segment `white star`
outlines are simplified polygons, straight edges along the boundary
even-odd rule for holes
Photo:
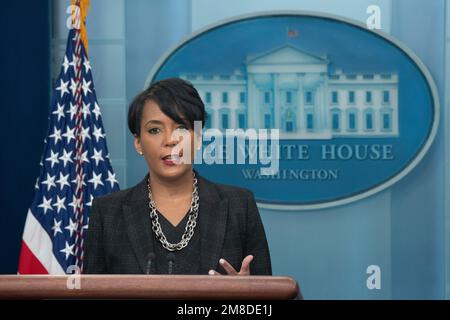
[[[54,210],[52,209],[51,198],[48,199],[48,201],[44,195],[43,198],[43,202],[39,205],[38,206],[38,207],[43,208],[44,212],[45,215],[47,211],[48,210]]]
[[[51,228],[54,232],[54,237],[55,237],[57,233],[62,233],[61,226],[62,221],[61,219],[58,223],[56,219],[54,219],[54,224],[52,228]]]
[[[102,185],[104,185],[102,181],[101,182],[101,178],[102,174],[96,175],[94,171],[93,170],[93,175],[92,179],[91,179],[87,181],[94,184],[94,191],[100,183],[101,186]]]
[[[79,207],[80,201],[81,200],[75,197],[77,196],[73,195],[73,199],[71,203],[69,203],[69,207],[70,206],[72,207],[74,212],[75,212],[77,207]]]
[[[87,157],[88,150],[87,152],[87,150],[82,154],[80,154],[82,155],[78,157],[79,159],[77,160],[81,161],[81,165],[84,162],[90,162]]]
[[[56,145],[59,140],[62,140],[61,134],[61,130],[60,130],[55,127],[54,126],[54,130],[53,132],[49,137],[54,139],[54,144]]]
[[[60,79],[60,86],[56,88],[56,90],[60,90],[61,92],[61,99],[63,96],[65,92],[69,93],[69,92],[67,88],[69,82],[67,81],[68,82],[64,82],[62,81],[64,80]]]
[[[35,187],[36,190],[40,189],[39,188],[39,176],[36,180]]]
[[[86,81],[83,77],[83,81],[82,88],[84,96],[88,95],[87,94],[87,93],[92,92],[90,88],[91,82],[92,81],[86,82]]]
[[[64,162],[64,168],[67,164],[67,162],[69,162],[73,163],[73,159],[72,161],[71,156],[73,152],[74,151],[70,151],[68,154],[67,152],[64,148],[63,151],[63,155],[60,157],[58,158]]]
[[[64,57],[64,61],[62,65],[64,68],[64,74],[66,74],[67,70],[69,67],[69,62],[66,55]]]
[[[54,181],[55,180],[55,176],[50,176],[49,172],[48,174],[47,172],[47,177],[45,181],[41,182],[42,184],[46,184],[47,186],[47,190],[48,192],[51,188],[52,187],[56,187],[56,185]]]
[[[104,161],[104,158],[102,156],[102,150],[98,151],[96,150],[98,149],[94,148],[94,155],[90,157],[95,160],[96,164],[97,167],[99,162],[100,161]]]
[[[94,107],[94,108],[92,112],[95,114],[96,120],[98,120],[98,117],[101,116],[101,112],[99,107],[96,101]]]
[[[70,217],[69,220],[69,225],[65,227],[65,229],[70,231],[70,237],[72,237],[73,232],[77,230],[77,226],[76,222],[73,222]]]
[[[90,115],[91,111],[90,113],[90,103],[85,104],[83,101],[83,106],[81,111],[83,115],[83,119],[85,120],[88,115]]]
[[[74,78],[71,78],[70,81],[71,81],[70,90],[72,91],[72,95],[75,96],[78,85],[78,82],[75,81]]]
[[[85,72],[88,73],[88,72],[91,68],[89,60],[87,60],[83,63],[85,67]]]
[[[66,259],[67,260],[70,255],[74,255],[73,250],[74,244],[71,246],[69,246],[69,244],[66,240],[65,245],[65,249],[60,250],[60,252],[65,253]]]
[[[50,157],[49,157],[44,160],[48,161],[51,161],[51,167],[52,169],[55,163],[59,163],[58,156],[60,154],[56,153],[56,154],[52,151],[54,150],[50,150],[51,154]]]
[[[90,201],[86,203],[86,207],[87,206],[91,207],[92,206],[92,202],[94,198],[92,194],[90,196]]]
[[[91,139],[91,137],[89,133],[89,129],[90,129],[89,127],[85,128],[83,126],[82,131],[80,134],[83,142],[85,142],[86,137],[87,139]]]
[[[77,106],[72,104],[70,101],[70,110],[66,112],[69,113],[70,113],[70,119],[73,120],[73,118],[77,113]]]
[[[59,213],[61,209],[67,210],[66,209],[66,208],[64,204],[66,197],[65,197],[61,199],[60,200],[59,195],[57,195],[57,199],[55,204],[52,205],[55,207],[57,207],[57,213]]]
[[[96,140],[96,142],[98,142],[100,138],[104,138],[105,136],[102,132],[102,128],[97,128],[95,124],[94,125],[94,130],[93,135],[95,136]]]
[[[69,63],[70,66],[72,66],[74,71],[76,71],[76,67],[78,60],[78,59],[74,53],[72,56],[72,62]]]
[[[114,183],[118,183],[118,182],[115,177],[115,173],[114,175],[111,171],[108,170],[108,177],[109,178],[105,179],[111,183],[111,188],[113,188],[114,184]]]
[[[70,143],[71,139],[74,139],[75,141],[75,136],[74,134],[75,128],[71,129],[70,128],[69,126],[66,127],[66,131],[63,135],[62,133],[62,136],[66,137],[68,145]]]
[[[63,190],[64,186],[66,185],[70,187],[70,183],[69,185],[68,180],[69,174],[65,175],[65,176],[60,172],[59,180],[55,181],[59,184],[60,184],[60,190]]]
[[[52,114],[57,114],[58,118],[58,122],[59,121],[61,117],[65,117],[64,112],[64,105],[60,105],[58,101],[57,106],[57,110],[52,112]]]

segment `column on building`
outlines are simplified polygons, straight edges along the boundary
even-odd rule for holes
[[[279,74],[274,72],[273,77],[273,91],[274,99],[273,103],[274,113],[274,127],[280,129],[282,129],[280,116],[281,110],[281,102],[279,88]]]
[[[236,116],[238,105],[239,107],[239,91],[230,91],[228,92],[229,98],[229,118],[230,116],[229,123],[229,128],[232,129],[238,128],[237,119],[237,114]]]
[[[324,108],[324,94],[325,96],[324,88],[324,84],[320,81],[319,83],[316,90],[317,103],[315,104],[316,114],[316,119],[315,123],[318,127],[313,131],[320,133],[324,132],[325,127],[324,122],[325,115]]]
[[[395,86],[389,86],[391,94],[390,101],[390,105],[392,109],[392,120],[391,118],[392,124],[392,134],[396,134],[395,135],[399,134],[398,112],[398,81],[397,83],[396,81]]]
[[[299,73],[300,74],[297,74],[298,85],[297,104],[297,111],[296,109],[297,117],[297,130],[300,134],[306,131],[305,129],[304,110],[304,93],[303,91],[304,73]]]
[[[256,109],[259,106],[255,105],[257,104],[257,99],[255,98],[256,90],[255,91],[254,75],[250,73],[248,73],[247,82],[247,118],[248,128],[258,128],[258,113]]]
[[[229,110],[230,110],[230,123],[229,128],[232,129],[238,128],[237,117],[237,110],[236,106],[232,106]]]
[[[362,106],[358,106],[356,110],[357,114],[356,119],[356,129],[355,134],[367,134],[364,129],[365,125],[365,120],[364,116],[365,112],[371,108],[373,109],[375,96],[376,96],[375,91],[378,87],[366,83],[365,85],[365,89],[363,92],[363,101]],[[366,104],[365,101],[365,92],[368,91],[372,92],[372,103],[370,104]]]
[[[327,72],[322,74],[323,80],[323,96],[324,102],[323,100],[324,109],[323,107],[324,115],[324,131],[329,132],[331,136],[331,123],[330,116],[331,118],[330,111],[330,94],[328,86],[328,76]],[[338,103],[340,103],[339,96],[338,98]]]
[[[213,114],[212,121],[212,127],[215,128],[221,128],[220,116],[221,98],[221,94],[220,90],[215,91],[211,89],[212,101],[212,109],[214,116]],[[214,102],[218,102],[217,104]],[[219,95],[216,97],[214,96]]]
[[[215,107],[211,107],[210,109],[211,115],[211,128],[217,128],[218,126],[217,111]]]

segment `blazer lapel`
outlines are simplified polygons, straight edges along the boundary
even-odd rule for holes
[[[149,212],[147,190],[147,183],[146,178],[135,187],[129,202],[123,205],[124,218],[128,236],[142,272],[146,274],[148,255],[149,253],[154,252],[153,240],[151,228],[151,221],[149,216]]]
[[[200,200],[199,207],[199,221],[201,238],[200,271],[203,275],[212,269],[217,270],[218,262],[222,251],[226,228],[228,212],[228,199],[221,199],[214,185],[205,179],[199,176],[198,180],[199,196]]]

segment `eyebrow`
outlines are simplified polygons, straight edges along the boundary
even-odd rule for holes
[[[145,125],[152,124],[163,124],[163,122],[159,120],[150,120],[146,122]],[[187,121],[187,119],[183,117],[182,116],[181,120]],[[180,124],[182,124],[181,122]]]
[[[150,120],[146,122],[145,125],[150,124],[162,124],[162,122],[158,120]]]

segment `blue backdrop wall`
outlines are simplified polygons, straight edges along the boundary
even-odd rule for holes
[[[446,242],[445,183],[450,181],[446,169],[450,160],[450,152],[446,151],[447,110],[450,102],[445,100],[446,60],[449,61],[448,45],[449,27],[448,4],[443,0],[346,0],[335,2],[325,0],[241,1],[236,0],[218,1],[212,6],[209,0],[178,1],[174,0],[95,0],[88,18],[89,53],[113,165],[122,188],[133,186],[145,173],[145,163],[135,154],[131,137],[126,128],[126,112],[128,103],[141,90],[152,67],[161,55],[191,32],[212,23],[241,14],[272,10],[307,10],[331,13],[364,22],[367,17],[366,9],[369,4],[379,5],[382,13],[382,29],[397,38],[413,50],[429,69],[437,85],[443,114],[437,138],[423,161],[407,176],[388,190],[366,199],[348,205],[323,210],[291,212],[260,210],[267,233],[275,274],[292,276],[297,279],[306,298],[363,299],[438,299],[446,297],[448,260],[448,246]],[[16,4],[8,4],[12,9],[3,20],[21,37],[10,35],[6,52],[6,77],[2,77],[2,110],[6,111],[2,120],[3,146],[9,152],[2,152],[2,204],[0,216],[0,238],[2,245],[0,256],[0,273],[15,273],[20,239],[27,208],[31,200],[46,126],[49,85],[50,29],[49,18],[53,17],[52,47],[54,70],[58,70],[67,35],[65,10],[70,1],[53,1],[53,15],[49,7],[40,5],[26,13],[30,20],[26,23],[15,21],[16,17],[25,15]],[[380,265],[382,273],[382,286],[380,290],[369,290],[366,286],[366,267],[373,264]],[[21,48],[23,50],[7,51],[11,48]],[[33,38],[30,30],[33,25]]]

